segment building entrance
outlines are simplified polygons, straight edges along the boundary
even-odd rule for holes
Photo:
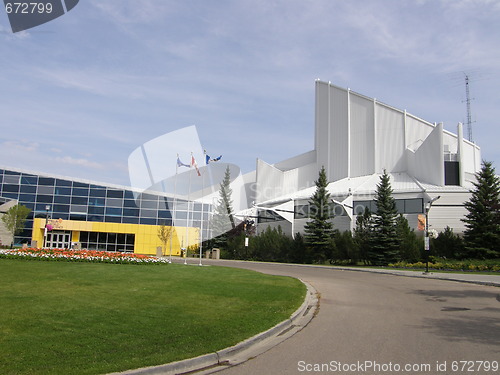
[[[52,231],[48,232],[47,236],[46,245],[49,248],[59,248],[61,249],[66,248],[70,248],[71,231]]]

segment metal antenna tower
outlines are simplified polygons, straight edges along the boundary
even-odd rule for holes
[[[467,124],[468,140],[472,142],[472,126],[471,111],[470,104],[472,99],[470,99],[469,84],[469,77],[466,73],[465,76],[466,97],[466,98],[467,118]]]

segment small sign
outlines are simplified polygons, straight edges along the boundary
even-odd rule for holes
[[[427,235],[424,239],[425,239],[425,248],[423,248],[427,251],[431,250],[430,249],[430,239]]]
[[[248,247],[249,245],[249,238],[247,237],[245,237],[245,247]]]

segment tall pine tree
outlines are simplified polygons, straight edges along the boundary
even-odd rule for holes
[[[214,214],[211,223],[214,240],[214,246],[219,246],[223,247],[227,242],[227,232],[235,228],[235,222],[232,204],[232,190],[230,186],[231,179],[229,165],[226,169],[224,178],[220,185],[219,194],[219,198],[214,209]]]
[[[319,173],[318,179],[316,182],[316,189],[309,202],[310,210],[310,221],[306,223],[304,230],[305,236],[305,242],[311,251],[313,259],[317,262],[321,263],[329,258],[331,254],[332,244],[331,240],[333,229],[332,223],[329,221],[333,216],[330,209],[330,195],[327,189],[328,183],[324,167],[322,167]]]
[[[500,180],[495,174],[495,170],[490,162],[483,161],[481,170],[476,175],[476,179],[470,200],[464,204],[468,212],[464,220],[466,228],[464,233],[465,247],[465,257],[472,258],[495,258],[500,257]]]
[[[368,255],[369,260],[374,264],[379,265],[385,265],[398,260],[399,245],[400,243],[396,227],[397,212],[395,202],[395,200],[392,195],[393,191],[390,184],[390,178],[385,169],[377,188],[375,200],[377,211],[373,218],[373,223],[371,235],[370,247]]]

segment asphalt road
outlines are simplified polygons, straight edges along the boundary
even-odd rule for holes
[[[240,365],[218,372],[223,375],[264,374],[380,374],[404,373],[414,374],[500,374],[500,368],[495,368],[500,362],[500,288],[432,279],[412,278],[390,275],[288,265],[207,260],[203,263],[245,268],[272,274],[293,276],[311,283],[321,295],[319,312],[307,327],[289,339],[265,353]]]

